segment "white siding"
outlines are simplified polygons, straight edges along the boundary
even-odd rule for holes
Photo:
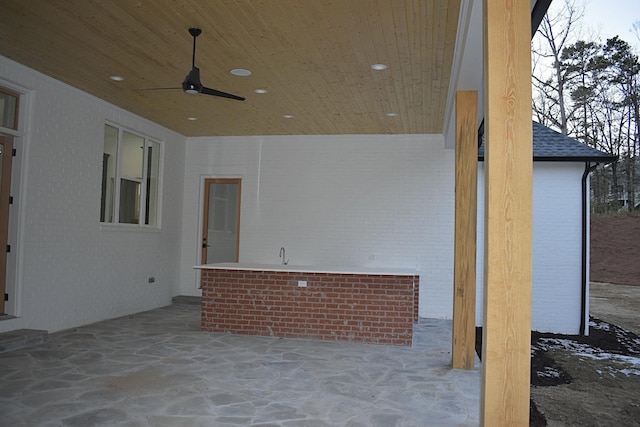
[[[443,148],[442,136],[419,135],[403,136],[370,135],[342,136],[293,136],[188,138],[186,150],[180,286],[174,293],[198,295],[196,272],[191,268],[199,262],[202,187],[203,176],[243,178],[242,195],[240,262],[279,263],[279,248],[284,246],[291,264],[312,265],[340,265],[408,268],[417,269],[421,277],[420,316],[451,318],[452,311],[453,227],[453,209],[454,151]]]
[[[185,137],[180,135],[0,56],[0,84],[7,83],[27,89],[31,115],[21,118],[27,121],[26,136],[16,142],[23,155],[22,187],[10,215],[20,215],[22,233],[18,241],[12,243],[12,256],[20,256],[18,292],[10,296],[17,299],[17,319],[0,322],[0,331],[21,328],[36,328],[54,331],[141,311],[168,304],[171,296],[171,284],[177,281],[181,211]],[[116,231],[102,231],[99,222],[103,140],[105,119],[138,131],[165,142],[165,160],[162,215],[162,229],[156,232]],[[154,284],[147,283],[150,276],[157,278]]]
[[[535,162],[534,166],[533,261],[533,300],[532,329],[549,332],[579,334],[581,310],[581,251],[582,245],[581,210],[582,203],[581,180],[584,169],[584,163]],[[484,162],[479,164],[478,198],[479,202],[478,214],[477,315],[477,324],[482,325],[483,292],[484,198]]]

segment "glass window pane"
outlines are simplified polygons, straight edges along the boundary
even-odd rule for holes
[[[206,241],[209,246],[204,250],[207,252],[202,255],[206,263],[225,262],[237,262],[237,253],[238,233],[237,224],[240,187],[239,183],[233,183],[211,182],[208,186],[209,194],[208,205],[205,212],[208,216],[206,235]]]
[[[225,231],[226,215],[226,197],[220,197],[221,193],[226,195],[226,190],[227,184],[213,184],[211,188],[215,195],[212,200],[212,205],[213,209],[210,209],[209,216],[210,214],[210,224],[212,224],[212,230],[219,231]]]
[[[118,128],[107,125],[105,126],[104,141],[102,177],[102,189],[100,219],[101,222],[114,222],[115,180],[116,174],[117,152]]]
[[[228,189],[229,193],[228,195],[227,210],[226,216],[227,218],[226,231],[228,232],[235,233],[236,227],[238,200],[238,196],[239,184],[230,184]]]
[[[213,229],[220,231],[224,231],[229,232],[235,230],[235,224],[234,217],[236,209],[235,201],[237,201],[237,184],[229,184],[217,183],[212,186],[214,189],[215,195],[213,201]]]
[[[11,129],[17,130],[17,121],[18,95],[8,91],[4,90],[0,90],[0,127],[3,127]]]
[[[144,138],[134,134],[125,131],[123,134],[121,153],[121,178],[133,178],[142,180],[143,162]]]
[[[160,163],[160,143],[150,141],[148,147],[147,180],[146,207],[146,215],[145,224],[150,225],[157,225],[159,173]]]
[[[120,184],[120,196],[119,223],[137,224],[139,223],[140,213],[140,182],[125,179],[121,179]]]

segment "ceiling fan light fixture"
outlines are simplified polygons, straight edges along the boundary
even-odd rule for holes
[[[246,76],[250,76],[252,73],[250,70],[239,68],[235,69],[232,69],[230,72],[232,75],[244,77]]]
[[[199,68],[194,66],[193,68],[185,78],[182,84],[183,91],[188,94],[197,94],[201,92],[203,87],[200,78],[200,73]]]

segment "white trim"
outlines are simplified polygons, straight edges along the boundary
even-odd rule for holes
[[[208,179],[239,179],[243,182],[244,178],[240,175],[208,174],[201,174],[199,178],[198,216],[195,242],[196,248],[196,265],[202,265],[202,248],[201,243],[204,220],[204,215],[205,181]],[[200,270],[196,270],[195,281],[195,289],[201,289],[200,284]],[[242,216],[240,211],[240,224],[237,225],[240,230],[242,226]],[[242,201],[243,193],[241,190],[240,197],[240,206],[242,211]]]
[[[14,248],[15,260],[12,267],[14,271],[14,279],[12,284],[7,283],[6,289],[11,289],[13,293],[12,298],[5,306],[5,312],[17,318],[21,318],[23,311],[24,254],[26,227],[24,219],[27,208],[28,180],[28,170],[31,133],[34,127],[35,113],[33,107],[36,95],[35,91],[4,80],[0,78],[0,85],[20,94],[19,109],[18,130],[2,128],[2,132],[12,135],[14,139],[14,148],[19,148],[19,166],[14,162],[12,167],[14,171],[19,167],[17,202],[14,206],[17,225]],[[11,323],[20,323],[15,318]],[[12,176],[12,187],[16,184]]]
[[[479,0],[462,0],[458,27],[459,33],[457,34],[452,68],[442,131],[446,148],[453,149],[455,145],[455,95],[458,90],[474,90],[478,92],[478,121],[484,116],[484,89],[483,76],[484,72],[482,60],[483,56],[483,33],[482,29],[483,23],[483,2]]]
[[[116,232],[124,232],[128,233],[133,232],[137,232],[158,233],[162,231],[161,229],[157,227],[141,225],[120,223],[100,223],[99,230],[103,231]]]
[[[447,125],[453,119],[455,104],[455,96],[457,89],[457,84],[459,80],[464,56],[465,46],[467,42],[469,24],[471,20],[474,0],[461,0],[458,24],[458,30],[455,44],[453,61],[449,84],[442,132],[446,135]]]

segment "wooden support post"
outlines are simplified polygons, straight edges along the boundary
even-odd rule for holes
[[[453,323],[452,368],[471,370],[475,368],[475,321],[476,289],[476,243],[477,221],[477,172],[478,152],[477,137],[478,115],[478,98],[477,91],[459,91],[456,95],[456,139],[455,206],[455,234]]]
[[[531,26],[530,1],[498,0],[484,0],[485,142],[485,221],[484,310],[482,368],[481,422],[485,426],[528,426],[530,398],[530,351],[532,264],[532,161]]]

